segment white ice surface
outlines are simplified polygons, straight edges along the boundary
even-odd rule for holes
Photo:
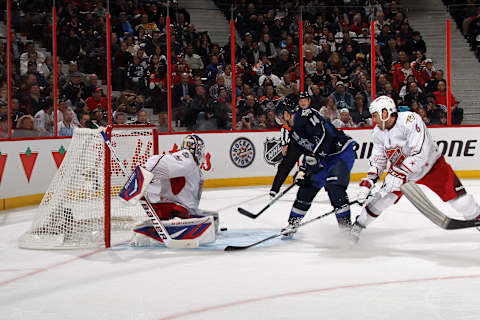
[[[268,202],[266,186],[245,188],[206,190],[201,205],[203,209],[220,210],[221,225],[229,230],[220,234],[217,245],[205,248],[172,251],[164,248],[132,248],[126,245],[119,245],[108,250],[38,251],[19,249],[16,240],[29,227],[35,208],[0,212],[0,319],[254,319],[409,319],[480,319],[480,232],[474,229],[447,231],[440,229],[415,210],[405,197],[365,229],[357,246],[348,246],[339,234],[333,215],[300,229],[293,241],[273,240],[261,247],[238,252],[221,251],[226,244],[250,244],[276,232],[285,225],[295,194],[293,190],[255,221],[237,213],[237,206],[250,210],[258,210]],[[309,219],[331,210],[325,192],[321,191],[305,219]],[[465,180],[466,189],[480,202],[480,180]],[[459,217],[427,189],[434,203],[452,216]],[[352,206],[353,216],[360,212],[359,206]],[[348,193],[354,197],[356,189],[353,184]]]

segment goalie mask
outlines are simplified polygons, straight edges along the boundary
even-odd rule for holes
[[[202,163],[205,153],[204,155],[205,144],[203,140],[197,135],[191,134],[193,135],[187,135],[183,140],[182,144],[181,149],[186,150],[188,150],[192,155],[197,163],[200,165]]]
[[[377,98],[370,104],[369,111],[372,116],[376,112],[377,112],[382,123],[382,130],[386,129],[385,128],[385,122],[389,119],[392,114],[397,112],[397,107],[396,109],[395,102],[390,97],[386,96],[381,96]],[[383,112],[384,108],[387,112],[387,117],[383,119]]]

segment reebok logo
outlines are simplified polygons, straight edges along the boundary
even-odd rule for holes
[[[460,187],[456,187],[453,189],[457,192],[464,189],[464,186],[458,186]]]

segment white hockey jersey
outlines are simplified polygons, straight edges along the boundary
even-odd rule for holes
[[[147,161],[144,167],[155,175],[154,176],[146,191],[148,198],[152,203],[169,202],[175,202],[185,207],[194,212],[197,211],[203,187],[203,178],[199,167],[196,163],[191,153],[185,150],[181,150],[172,154],[158,155],[151,156]]]
[[[403,171],[408,173],[407,181],[417,181],[427,174],[441,155],[436,144],[432,139],[422,119],[418,114],[411,112],[400,112],[394,127],[389,130],[381,130],[377,127],[374,128],[372,135],[374,145],[372,154],[369,160],[370,167],[368,173],[376,175],[380,177],[386,168],[389,161],[391,166],[399,168]]]

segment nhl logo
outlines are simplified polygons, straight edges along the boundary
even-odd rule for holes
[[[281,139],[279,138],[267,138],[264,142],[264,159],[268,164],[275,165],[282,161],[282,157],[283,159],[282,152]]]

